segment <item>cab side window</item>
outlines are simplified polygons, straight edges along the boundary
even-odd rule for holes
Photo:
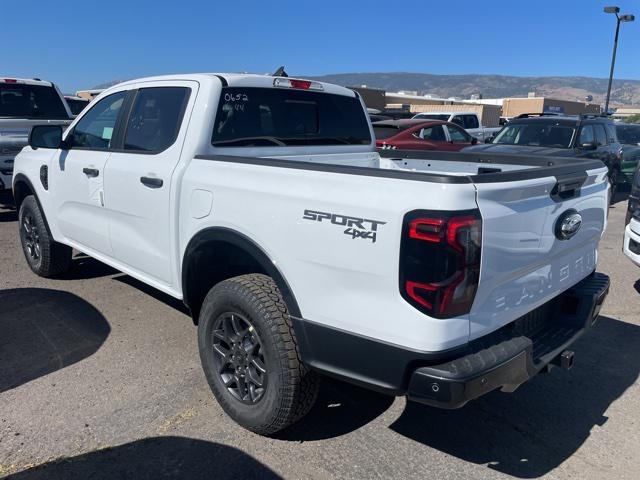
[[[68,140],[71,148],[75,148],[97,150],[106,150],[110,148],[114,129],[118,116],[123,104],[124,99],[127,92],[123,91],[108,96],[101,100],[91,107],[75,126]]]
[[[181,125],[190,89],[183,87],[151,87],[138,90],[127,122],[124,141],[124,149],[152,153],[157,153],[166,149],[175,142]]]
[[[452,123],[459,125],[459,126],[464,128],[464,120],[462,116],[458,115],[455,115],[451,120]]]
[[[595,137],[593,127],[592,125],[586,125],[581,128],[579,136],[579,145],[587,143],[591,143],[595,142]]]
[[[607,136],[604,127],[601,125],[594,125],[595,133],[595,138],[598,145],[599,146],[607,145]]]
[[[445,142],[446,140],[445,134],[442,126],[440,125],[422,129],[419,136],[424,140],[429,141],[434,141]]]
[[[471,143],[471,136],[467,132],[460,128],[456,127],[452,125],[447,126],[452,143]]]
[[[479,128],[479,124],[477,116],[473,115],[464,115],[464,128],[467,129],[472,129]]]

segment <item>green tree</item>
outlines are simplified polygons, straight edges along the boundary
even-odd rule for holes
[[[635,114],[625,118],[624,121],[626,123],[640,123],[640,114]]]

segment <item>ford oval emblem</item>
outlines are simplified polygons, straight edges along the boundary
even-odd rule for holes
[[[575,235],[581,227],[582,223],[582,216],[575,210],[571,209],[564,212],[560,215],[556,223],[555,230],[555,236],[560,240],[567,240]]]

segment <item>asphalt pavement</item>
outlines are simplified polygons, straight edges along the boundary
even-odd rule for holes
[[[640,269],[631,264],[621,252],[626,202],[618,202],[610,211],[608,230],[601,244],[598,269],[612,277],[612,288],[596,327],[575,345],[576,365],[572,370],[539,375],[512,394],[494,392],[458,411],[445,411],[406,402],[335,381],[325,380],[317,406],[307,418],[275,438],[264,438],[243,430],[225,415],[212,396],[199,363],[195,328],[181,303],[90,258],[77,254],[72,270],[62,278],[51,281],[34,276],[28,268],[19,245],[17,216],[7,195],[0,196],[0,475],[18,479],[148,478],[367,478],[558,478],[567,479],[640,479]]]

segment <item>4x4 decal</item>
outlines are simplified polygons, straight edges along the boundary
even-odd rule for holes
[[[325,220],[335,225],[347,228],[342,232],[353,239],[358,238],[368,239],[375,243],[377,238],[378,230],[378,226],[386,224],[386,222],[332,213],[304,209],[303,219],[313,221],[321,222]]]

